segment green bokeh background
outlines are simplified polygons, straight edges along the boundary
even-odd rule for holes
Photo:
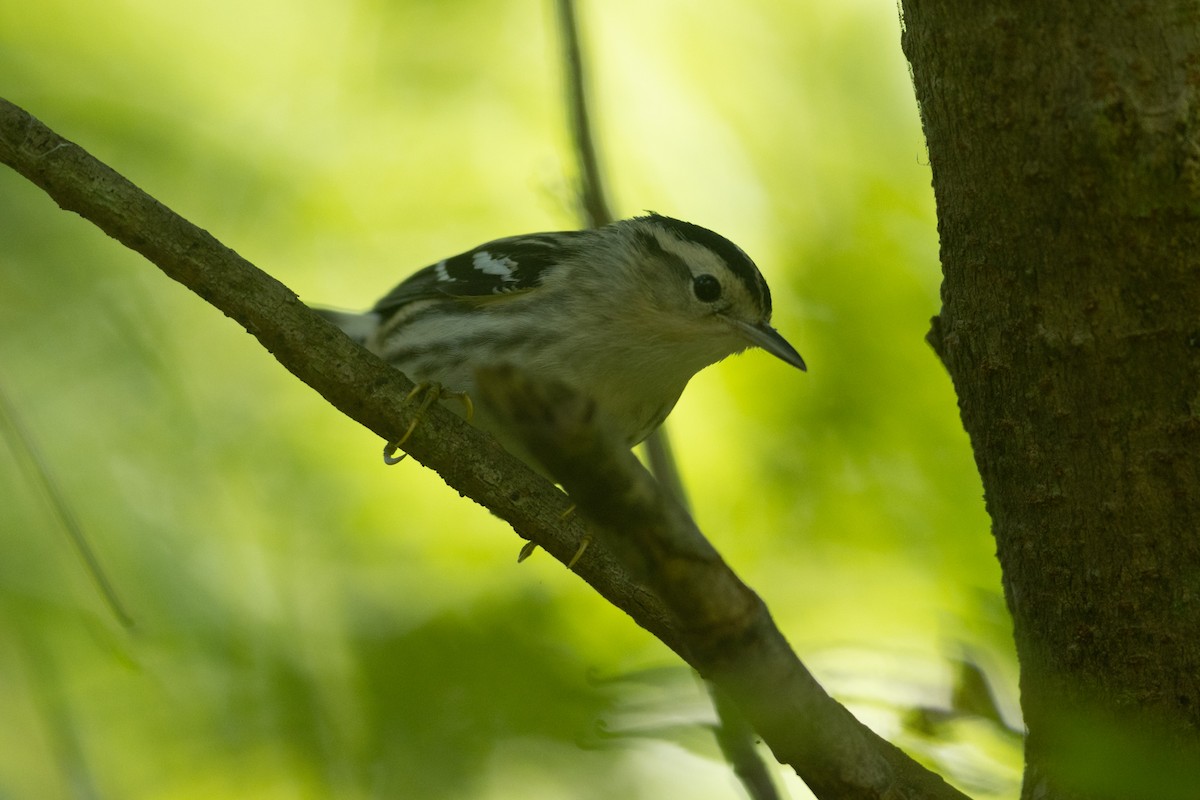
[[[238,326],[6,169],[0,171],[0,387],[13,403],[138,624],[126,632],[106,609],[19,452],[0,448],[0,798],[731,798],[739,793],[703,726],[711,720],[702,690],[672,654],[543,553],[517,566],[518,538],[414,463],[384,468],[378,441],[289,375]],[[922,338],[939,304],[936,226],[925,151],[891,0],[821,3],[594,0],[581,8],[603,158],[620,215],[651,209],[719,229],[754,256],[774,288],[777,325],[810,362],[805,376],[756,351],[718,365],[694,379],[670,423],[698,522],[742,577],[762,595],[793,645],[826,686],[866,721],[979,797],[1014,797],[1020,766],[1019,742],[980,718],[913,727],[913,709],[948,706],[960,658],[982,666],[1010,723],[1016,726],[1014,659],[981,492],[948,379]],[[0,4],[0,91],[315,303],[363,308],[412,270],[499,235],[576,226],[554,16],[546,0],[370,1],[217,0],[197,7],[140,0]],[[794,776],[781,775],[792,798],[810,796]]]

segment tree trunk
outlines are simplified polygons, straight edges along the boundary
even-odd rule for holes
[[[1200,10],[1193,2],[1125,3],[1067,1],[967,3],[956,0],[903,0],[904,42],[922,112],[937,203],[944,275],[943,306],[929,337],[952,377],[985,488],[1021,665],[1022,703],[1028,732],[1023,798],[1196,797],[1200,708],[1200,113]]]

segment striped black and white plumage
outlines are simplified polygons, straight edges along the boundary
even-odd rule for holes
[[[477,367],[509,363],[527,372],[563,381],[590,396],[630,447],[640,442],[666,418],[692,376],[704,367],[756,345],[796,367],[806,369],[800,354],[769,325],[772,309],[769,288],[753,261],[731,241],[703,227],[651,213],[592,230],[543,233],[498,239],[420,270],[394,288],[366,314],[322,312],[352,336],[417,382],[435,382],[450,390],[473,393]],[[518,453],[499,425],[480,409],[474,421]]]

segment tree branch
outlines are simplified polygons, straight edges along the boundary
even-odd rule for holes
[[[866,728],[824,692],[791,651],[760,599],[727,568],[682,507],[664,493],[629,451],[594,426],[588,401],[559,387],[538,387],[510,373],[491,374],[480,385],[486,400],[508,411],[523,426],[532,449],[557,476],[588,518],[612,534],[592,543],[577,572],[594,588],[729,694],[780,760],[792,765],[820,798],[960,798],[965,797]],[[246,328],[281,364],[346,414],[387,440],[397,439],[413,419],[403,400],[413,385],[399,372],[361,348],[302,304],[294,293],[18,107],[0,99],[0,159],[45,191],[63,208],[77,213],[143,256]],[[578,519],[563,524],[564,495],[485,435],[438,405],[431,407],[404,447],[414,458],[437,471],[448,484],[509,522],[516,531],[564,561],[572,556],[585,529]]]
[[[77,145],[59,136],[21,108],[0,98],[0,160],[41,188],[65,210],[73,211],[135,251],[243,326],[288,370],[348,416],[390,442],[399,438],[413,418],[403,400],[414,385],[405,376],[356,344],[304,305],[290,289],[260,270],[206,232],[176,214]],[[449,485],[508,522],[521,537],[534,541],[561,561],[570,560],[586,530],[578,520],[562,520],[568,501],[556,488],[502,448],[491,438],[436,404],[428,410],[403,448],[415,459],[438,472]],[[674,650],[678,647],[677,624],[651,593],[627,579],[602,546],[594,546],[575,571],[605,597]]]
[[[584,516],[605,532],[615,557],[634,579],[654,591],[681,622],[682,656],[703,676],[731,698],[781,762],[791,765],[820,798],[960,798],[965,797],[864,726],[824,691],[792,651],[761,599],[734,574],[697,528],[687,512],[597,420],[593,401],[560,384],[547,384],[505,367],[482,372],[478,379],[480,399],[518,431],[529,450],[563,486]]]

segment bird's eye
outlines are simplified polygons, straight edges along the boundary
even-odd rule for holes
[[[710,303],[714,302],[720,298],[722,291],[721,285],[717,278],[709,274],[702,274],[695,277],[693,283],[693,290],[696,297],[701,301],[706,303]]]

